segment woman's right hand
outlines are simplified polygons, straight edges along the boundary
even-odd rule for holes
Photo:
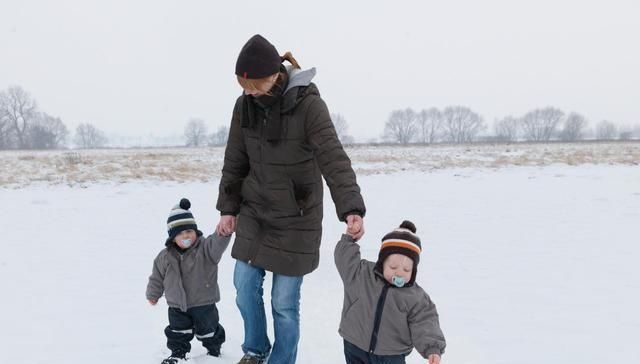
[[[220,235],[224,236],[228,236],[235,232],[236,224],[236,216],[230,215],[222,215],[218,224],[216,228],[216,232]]]
[[[347,229],[346,233],[352,237],[356,242],[363,236],[364,232],[364,222],[362,216],[355,214],[346,216]]]

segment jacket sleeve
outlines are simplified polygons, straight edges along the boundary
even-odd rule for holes
[[[242,100],[242,95],[237,101],[234,109],[229,133],[229,137],[226,145],[222,175],[219,187],[219,193],[216,208],[220,211],[222,215],[237,215],[239,211],[242,200],[241,189],[242,184],[249,171],[249,160],[241,126]]]
[[[215,264],[218,264],[221,259],[222,255],[228,246],[231,236],[220,236],[215,233],[208,236],[204,241],[206,254],[211,261]]]
[[[334,253],[334,258],[337,269],[342,280],[345,286],[350,284],[357,279],[356,278],[361,269],[362,263],[360,251],[360,246],[354,241],[352,237],[346,234],[343,234],[340,241],[337,244]]]
[[[152,273],[149,278],[149,279],[146,291],[146,299],[156,301],[164,294],[164,288],[163,284],[164,278],[164,271],[161,267],[162,257],[162,253],[160,253],[155,259],[153,264]]]
[[[417,351],[426,359],[429,355],[434,354],[442,355],[445,351],[446,343],[444,336],[440,328],[438,315],[435,304],[431,301],[428,295],[423,290],[422,296],[418,303],[410,310],[408,320],[413,344]]]
[[[351,163],[338,138],[326,104],[319,96],[313,96],[314,100],[310,104],[306,119],[306,137],[314,151],[315,157],[322,174],[328,184],[336,209],[337,216],[340,221],[345,221],[347,214],[355,213],[364,216],[366,211],[363,199]]]

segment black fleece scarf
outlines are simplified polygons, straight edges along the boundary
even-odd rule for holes
[[[280,75],[274,86],[269,90],[270,94],[257,97],[249,95],[245,95],[243,99],[241,127],[254,129],[262,118],[266,119],[267,139],[270,143],[280,141],[282,132],[281,113],[281,107],[284,91],[288,84],[288,75],[285,68],[281,67]]]

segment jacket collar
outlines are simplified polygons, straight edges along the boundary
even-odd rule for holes
[[[317,88],[311,81],[316,76],[316,69],[312,68],[304,70],[297,69],[287,65],[286,69],[289,76],[289,82],[283,94],[282,104],[280,112],[285,113],[290,111],[306,96],[312,94],[320,95]]]

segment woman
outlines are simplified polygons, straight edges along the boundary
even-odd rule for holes
[[[322,228],[323,206],[322,175],[328,183],[339,220],[347,222],[348,230],[358,239],[364,234],[363,218],[365,207],[350,161],[338,139],[326,105],[312,81],[316,69],[302,70],[289,51],[281,58],[275,47],[260,35],[254,35],[242,48],[236,63],[236,76],[244,92],[235,103],[226,150],[217,206],[222,215],[216,230],[221,234],[237,233],[231,253],[236,262],[233,281],[237,291],[236,302],[243,318],[245,334],[242,350],[245,354],[238,364],[264,363],[268,357],[270,364],[295,363],[299,336],[299,312],[300,288],[304,276],[318,267]],[[267,334],[262,285],[266,271],[273,273],[272,302],[275,341],[272,347]],[[285,59],[293,65],[286,69],[282,63]]]

